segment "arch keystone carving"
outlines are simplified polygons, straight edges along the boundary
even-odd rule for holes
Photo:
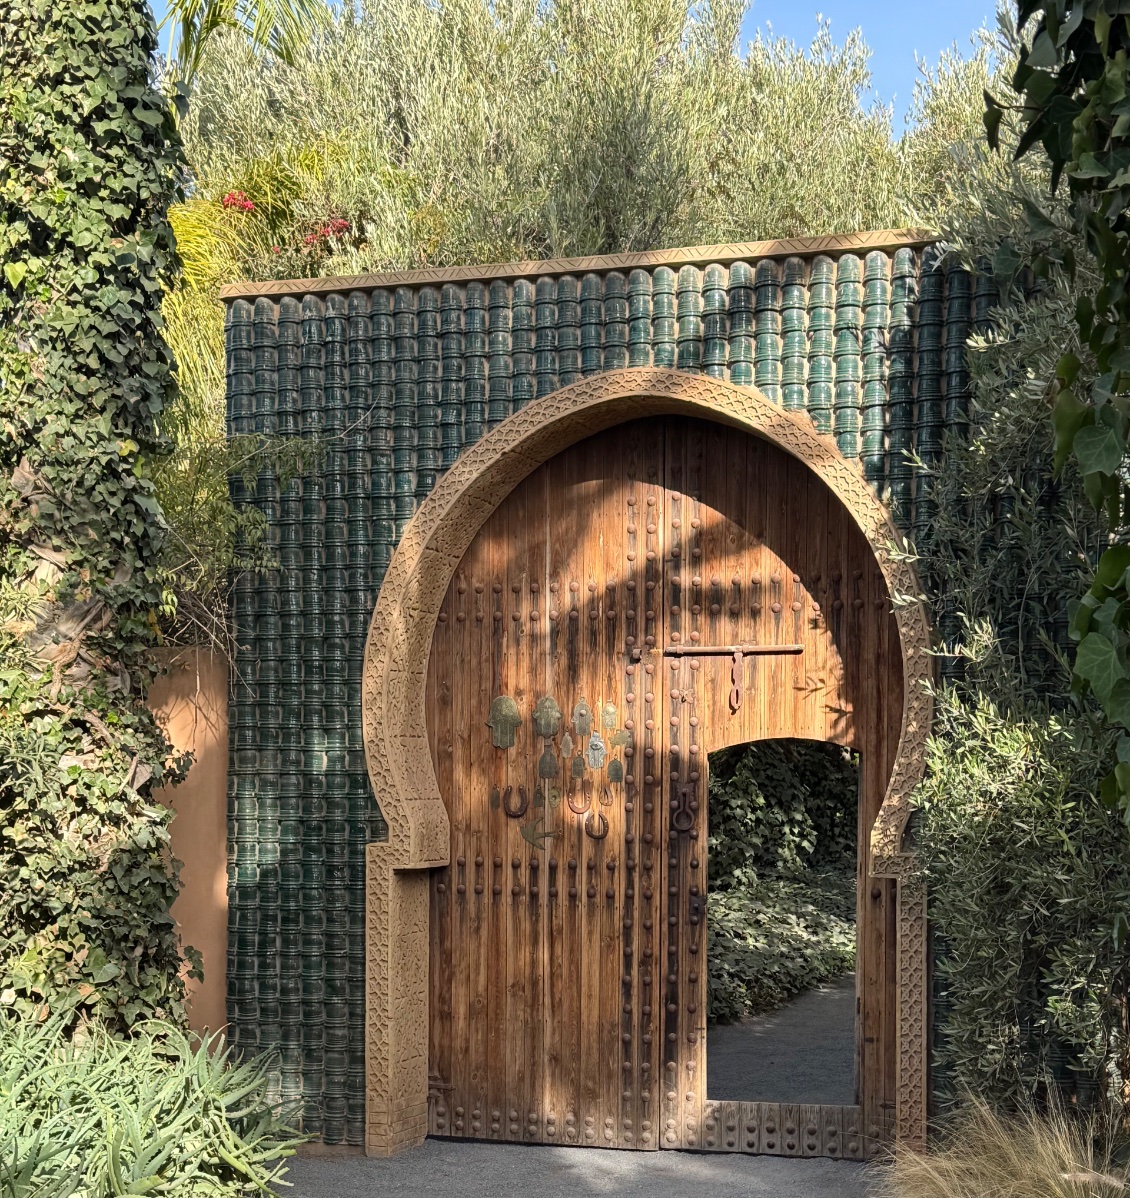
[[[367,1154],[385,1156],[422,1141],[427,1133],[429,868],[448,864],[450,826],[429,751],[425,707],[426,675],[433,634],[444,595],[458,565],[485,520],[526,476],[570,445],[621,423],[651,415],[687,415],[719,422],[769,441],[810,468],[835,494],[868,539],[892,597],[921,594],[900,534],[857,466],[842,456],[832,439],[817,433],[807,416],[783,410],[757,391],[700,375],[658,368],[636,368],[597,374],[525,406],[464,453],[439,482],[407,526],[382,585],[366,644],[362,699],[362,724],[369,777],[388,828],[388,840],[368,845],[366,912],[367,978]],[[898,751],[870,846],[872,875],[898,878],[899,1058],[897,1137],[906,1143],[924,1142],[926,1110],[926,959],[924,902],[902,842],[909,793],[920,779],[931,718],[929,629],[922,605],[901,603],[894,606],[904,671],[904,702]]]

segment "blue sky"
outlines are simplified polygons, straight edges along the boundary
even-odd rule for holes
[[[873,53],[871,64],[875,97],[894,104],[898,129],[909,106],[916,74],[915,53],[933,64],[942,50],[955,42],[964,53],[969,51],[969,34],[982,25],[994,26],[995,0],[875,0],[755,0],[743,29],[743,42],[752,40],[758,29],[771,26],[774,33],[807,46],[817,30],[817,13],[830,21],[832,37],[841,43],[852,28],[860,27]],[[164,16],[165,0],[151,0],[158,19]]]

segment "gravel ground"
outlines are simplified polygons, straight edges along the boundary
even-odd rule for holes
[[[293,1198],[587,1198],[602,1195],[635,1198],[866,1198],[868,1169],[855,1162],[680,1152],[634,1152],[429,1139],[421,1146],[388,1160],[351,1155],[301,1156],[292,1162],[288,1176]],[[733,1025],[712,1027],[708,1035],[708,1092],[713,1099],[849,1104],[854,1101],[854,976],[809,992],[778,1012]]]
[[[779,1010],[729,1025],[710,1025],[707,1035],[707,1094],[710,1099],[848,1105],[855,1103],[855,975],[847,974],[838,980],[807,991]]]
[[[868,1169],[854,1162],[679,1152],[644,1152],[430,1140],[388,1161],[354,1156],[297,1158],[289,1172],[293,1198],[441,1198],[584,1198],[612,1194],[620,1198],[743,1198],[865,1198]]]

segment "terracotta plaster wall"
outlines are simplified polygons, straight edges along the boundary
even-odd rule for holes
[[[191,1028],[217,1030],[226,1023],[226,964],[227,942],[226,798],[228,759],[228,709],[229,667],[226,658],[203,649],[187,649],[163,654],[164,671],[152,685],[148,701],[177,752],[192,752],[194,759],[184,783],[157,791],[156,798],[177,812],[171,826],[172,850],[183,865],[181,872],[182,889],[172,908],[183,944],[190,944],[203,954],[205,981],[189,980],[188,1016]]]

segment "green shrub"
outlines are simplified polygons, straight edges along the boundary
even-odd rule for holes
[[[714,754],[710,761],[709,904],[708,935],[708,1018],[725,1021],[772,1009],[810,987],[853,968],[855,952],[855,859],[858,774],[850,753],[837,745],[778,739],[734,747]]]
[[[1050,1083],[1064,1096],[1088,1105],[1102,1093],[1119,1103],[1126,1070],[1125,1010],[1130,993],[1130,960],[1110,935],[1116,916],[1130,909],[1130,847],[1122,818],[1095,797],[1114,735],[1085,714],[1058,715],[1039,705],[1006,711],[986,698],[965,701],[949,689],[940,698],[925,780],[918,793],[919,841],[929,889],[929,912],[942,943],[936,964],[944,1036],[935,1053],[936,1076],[948,1097],[966,1088],[995,1103],[1019,1106],[1045,1094]]]
[[[856,923],[854,876],[810,871],[794,876],[752,880],[739,887],[710,895],[708,931],[708,1019],[724,1022],[777,1008],[804,991],[853,969],[855,959]]]
[[[62,1019],[40,1023],[0,1016],[0,1194],[5,1198],[101,1198],[112,1195],[221,1195],[228,1198],[267,1190],[285,1174],[284,1161],[300,1142],[265,1101],[266,1081],[261,1063],[232,1064],[216,1039],[191,1042],[172,1025],[153,1022],[136,1026],[128,1040],[116,1040],[94,1025],[70,1039]]]

